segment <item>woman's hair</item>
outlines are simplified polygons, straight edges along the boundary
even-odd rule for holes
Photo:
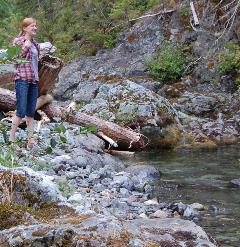
[[[33,18],[25,18],[21,23],[21,30],[19,34],[19,37],[25,34],[24,28],[25,28],[33,23],[36,23],[36,20]]]

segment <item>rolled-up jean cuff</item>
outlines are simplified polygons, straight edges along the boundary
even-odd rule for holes
[[[25,116],[26,115],[21,115],[17,112],[16,111],[16,116],[20,118],[24,118]]]

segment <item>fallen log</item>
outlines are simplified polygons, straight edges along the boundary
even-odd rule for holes
[[[129,23],[133,25],[136,21],[146,18],[160,16],[164,14],[168,14],[173,12],[176,10],[174,9],[168,9],[170,10],[165,9],[157,13],[151,14],[149,14],[142,16],[132,19],[129,20],[125,22],[123,22],[106,30],[108,32],[110,32],[119,27],[124,25],[125,24]]]
[[[138,149],[144,148],[146,145],[146,139],[142,134],[137,133],[130,129],[122,127],[114,123],[103,120],[80,112],[72,111],[68,111],[64,108],[59,106],[55,103],[51,103],[44,106],[40,109],[51,119],[55,117],[62,119],[62,121],[66,121],[70,123],[85,126],[93,125],[97,126],[98,130],[110,138],[115,142],[116,142],[119,148],[124,150],[129,149],[133,150]],[[5,89],[0,88],[0,109],[6,111],[15,110],[15,101],[16,103],[15,95],[12,91]]]
[[[117,143],[117,144],[120,149],[140,149],[146,147],[146,138],[139,133],[137,133],[130,129],[122,127],[114,123],[103,120],[93,116],[90,116],[84,113],[80,112],[68,112],[65,108],[57,106],[55,102],[50,104],[46,105],[40,110],[44,111],[49,118],[57,117],[62,119],[64,121],[74,124],[86,126],[94,125],[97,126],[98,130],[103,133]]]

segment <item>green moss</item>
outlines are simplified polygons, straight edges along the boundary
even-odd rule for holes
[[[26,220],[26,213],[28,213],[34,217],[40,223],[45,223],[52,224],[56,223],[67,224],[79,224],[90,216],[81,216],[75,213],[75,210],[65,207],[60,207],[55,203],[49,203],[43,204],[39,210],[35,210],[29,207],[24,207],[26,206],[10,203],[0,203],[0,230],[8,229],[15,226],[25,224],[23,225],[28,225],[31,223]]]
[[[123,113],[119,113],[115,115],[116,117],[116,118],[115,122],[118,123],[125,125],[129,124],[128,123],[133,121],[136,117],[136,115],[132,114]]]
[[[166,132],[164,136],[164,138],[158,140],[156,144],[155,144],[157,147],[171,149],[178,147],[180,144],[182,134],[180,130],[177,128],[173,126],[168,126],[170,127],[166,128]]]
[[[206,140],[208,141],[200,142],[193,142],[189,144],[186,144],[182,146],[177,147],[180,148],[185,148],[198,150],[200,149],[202,150],[207,149],[205,150],[215,149],[217,148],[217,144],[214,142],[210,140]]]
[[[0,230],[8,229],[15,226],[26,223],[25,222],[24,217],[24,215],[26,211],[22,208],[17,205],[7,204],[2,204],[1,202],[0,207]]]

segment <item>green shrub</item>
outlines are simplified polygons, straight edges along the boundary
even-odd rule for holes
[[[0,165],[5,167],[12,168],[17,167],[19,166],[18,161],[18,160],[15,155],[15,150],[13,148],[9,147],[8,148],[4,148],[0,150]]]
[[[104,47],[106,48],[110,48],[108,49],[113,48],[114,48],[116,43],[116,40],[118,32],[115,31],[115,32],[110,33],[105,35],[104,40]]]
[[[165,1],[163,0],[148,0],[148,7],[151,8],[151,7],[159,5],[163,3]]]
[[[110,15],[113,20],[126,20],[124,21],[137,17],[142,12],[147,9],[148,5],[148,1],[144,0],[118,0],[113,6],[112,10]]]
[[[232,74],[235,76],[237,84],[240,86],[240,46],[236,44],[230,43],[226,45],[226,47],[227,49],[219,54],[219,61],[218,68],[220,72],[220,74],[224,75],[225,74]]]
[[[179,79],[182,75],[184,71],[184,66],[186,62],[186,57],[183,52],[183,48],[182,45],[174,43],[166,42],[163,46],[157,53],[155,59],[148,61],[146,61],[146,65],[149,70],[150,74],[154,79],[159,80],[164,82]]]

